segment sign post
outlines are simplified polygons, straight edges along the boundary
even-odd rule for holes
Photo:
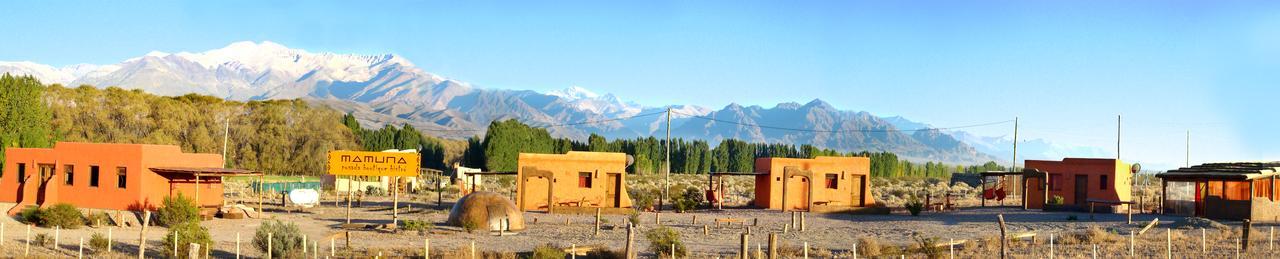
[[[339,150],[329,152],[327,168],[328,174],[338,176],[361,176],[390,177],[394,178],[415,176],[419,173],[420,155],[416,152],[384,152],[350,151]],[[393,200],[398,200],[398,181],[391,187],[397,189],[391,190],[394,194]],[[348,198],[354,190],[350,186],[354,177],[348,177]],[[349,197],[347,211],[347,223],[351,222],[350,210],[351,206]],[[398,204],[393,201],[393,213],[398,215]],[[392,227],[395,227],[397,219],[395,214],[393,218]]]

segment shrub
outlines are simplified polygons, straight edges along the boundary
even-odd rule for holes
[[[404,220],[401,229],[408,231],[429,231],[433,225],[424,221],[418,220]]]
[[[96,251],[105,251],[110,244],[106,237],[100,233],[94,233],[91,237],[89,241],[89,245]]]
[[[302,235],[297,225],[290,223],[283,223],[277,220],[266,221],[256,230],[253,242],[256,247],[263,253],[267,252],[268,233],[271,233],[271,253],[282,258],[293,258],[301,256],[302,239]]]
[[[941,254],[941,249],[937,245],[938,239],[934,237],[927,237],[917,236],[915,237],[919,252],[925,254],[927,258],[939,258]]]
[[[460,222],[461,226],[465,232],[470,233],[471,233],[475,230],[479,229],[481,227],[478,222],[468,220],[464,220]]]
[[[60,203],[45,209],[40,210],[37,214],[38,216],[39,225],[45,227],[60,227],[64,229],[75,229],[84,225],[84,218],[82,213],[73,205],[64,203]]]
[[[919,216],[925,205],[922,201],[912,196],[905,204],[905,208],[909,211],[912,216]]]
[[[672,257],[670,249],[671,250],[672,245],[675,245],[675,249],[676,257],[687,257],[687,251],[685,245],[681,242],[679,233],[671,228],[665,227],[659,227],[646,232],[645,236],[649,241],[652,252],[662,257]]]
[[[386,194],[387,193],[385,189],[381,187],[377,186],[367,186],[365,192],[366,195],[375,196],[382,196]]]
[[[697,206],[703,202],[702,192],[696,188],[688,188],[685,192],[678,196],[673,198],[673,206],[677,212],[684,212],[692,210],[697,208]]]
[[[567,253],[560,249],[553,247],[548,244],[539,246],[534,249],[531,257],[529,258],[536,259],[562,259],[566,257]]]
[[[858,249],[860,250],[860,254],[868,257],[872,257],[876,256],[881,255],[881,247],[877,239],[871,238],[860,238],[857,242]]]
[[[626,258],[625,252],[615,250],[611,250],[606,248],[607,249],[599,249],[590,251],[582,258],[597,259],[622,259]]]
[[[21,210],[17,216],[17,218],[20,222],[28,224],[40,224],[40,213],[41,211],[38,206],[29,206]]]
[[[639,225],[640,223],[640,219],[639,217],[640,215],[638,211],[630,211],[628,215],[628,220],[631,224],[632,225]]]
[[[177,196],[170,196],[163,199],[162,206],[157,211],[157,218],[159,225],[170,227],[176,226],[186,222],[199,220],[199,210],[194,201],[179,193]]]
[[[107,226],[111,225],[111,220],[109,216],[104,212],[100,212],[96,213],[87,213],[86,215],[87,219],[86,220],[91,226],[98,227]]]
[[[53,242],[53,238],[48,235],[49,234],[43,233],[37,233],[32,240],[32,244],[39,247],[43,247],[50,246]]]
[[[1049,203],[1052,205],[1060,205],[1064,204],[1064,198],[1061,196],[1057,195],[1053,195]]]
[[[169,231],[166,235],[163,241],[164,246],[170,249],[164,249],[164,254],[170,258],[179,258],[184,257],[190,253],[190,243],[200,244],[202,248],[212,243],[210,235],[207,229],[199,225],[199,221],[187,221],[169,227]],[[177,236],[178,254],[173,254],[174,238],[175,233]]]
[[[642,211],[646,211],[653,207],[655,203],[655,195],[656,191],[652,190],[631,189],[631,193],[629,193],[634,202],[633,207],[637,210]]]

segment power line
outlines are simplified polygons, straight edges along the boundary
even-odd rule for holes
[[[589,120],[570,123],[558,124],[537,125],[536,122],[530,122],[517,118],[512,118],[533,128],[554,128],[559,127],[583,125],[619,121],[642,117],[657,115],[667,113],[664,109],[663,111],[625,116],[614,118],[595,120]],[[431,130],[434,131],[463,132],[475,132],[484,131],[488,129],[442,129],[440,130]]]
[[[865,129],[843,130],[818,130],[764,125],[738,122],[725,120],[673,111],[674,113],[678,113],[692,117],[712,121],[747,126],[756,127],[768,129],[807,132],[828,133],[855,132],[866,132],[870,133],[883,132],[911,132],[931,130],[949,130],[987,126],[1010,123],[1015,120],[1009,120],[951,127],[940,127],[913,129],[908,130],[894,129]]]

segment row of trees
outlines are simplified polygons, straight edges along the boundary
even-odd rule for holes
[[[843,152],[806,145],[771,144],[753,143],[730,139],[721,141],[713,147],[705,140],[686,140],[677,138],[671,140],[671,169],[673,173],[753,172],[755,158],[767,157],[810,158],[818,156],[853,156],[868,157],[871,161],[871,175],[879,177],[947,177],[953,173],[1004,169],[993,162],[978,166],[955,166],[932,162],[918,163],[905,160],[892,153],[884,152]],[[518,153],[562,153],[574,151],[619,152],[632,155],[635,159],[628,172],[644,174],[662,172],[665,157],[664,140],[655,137],[609,140],[596,134],[590,135],[585,143],[564,138],[552,138],[546,129],[531,127],[515,120],[504,120],[491,123],[484,138],[468,138],[468,147],[463,156],[463,164],[470,167],[479,167],[494,171],[515,171]]]
[[[418,151],[421,156],[420,167],[444,170],[446,166],[444,163],[445,151],[440,140],[429,136],[423,136],[421,132],[409,124],[399,128],[389,124],[377,130],[364,129],[352,114],[343,115],[342,122],[357,138],[362,150],[373,151],[379,151],[392,149],[403,150],[410,149]]]
[[[42,103],[43,98],[44,86],[32,76],[12,76],[7,73],[0,75],[0,166],[5,162],[5,149],[12,147],[49,147],[54,139],[50,127],[51,115],[47,106]]]

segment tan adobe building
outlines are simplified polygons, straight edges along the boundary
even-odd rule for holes
[[[869,181],[870,169],[870,159],[863,157],[829,157],[821,156],[811,159],[787,158],[758,158],[755,162],[756,177],[755,202],[756,206],[773,210],[827,212],[850,211],[859,208],[875,206]]]
[[[541,154],[521,153],[518,157],[516,202],[520,211],[541,210],[549,212],[572,211],[594,212],[596,208],[604,208],[606,212],[615,213],[630,211],[632,202],[627,194],[625,183],[627,162],[627,155],[623,153],[585,152],[572,151],[565,154]]]

